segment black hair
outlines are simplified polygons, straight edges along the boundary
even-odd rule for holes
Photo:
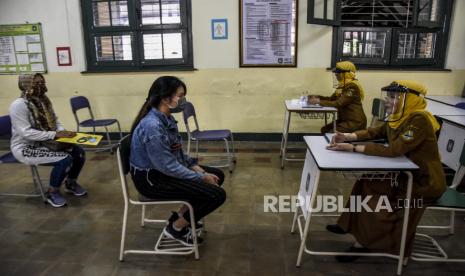
[[[132,134],[139,123],[146,115],[150,110],[150,108],[158,108],[162,100],[167,98],[171,98],[175,95],[178,88],[183,87],[186,94],[187,92],[185,83],[178,78],[173,76],[162,76],[155,80],[149,90],[149,92],[145,102],[141,108],[131,128],[131,132]]]

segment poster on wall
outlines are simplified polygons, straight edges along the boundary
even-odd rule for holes
[[[40,23],[34,24],[2,25],[0,25],[0,74],[15,74],[33,72],[46,72],[45,52],[44,50]]]
[[[297,0],[240,0],[240,67],[297,67]]]

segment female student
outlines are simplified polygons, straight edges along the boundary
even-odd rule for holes
[[[224,173],[218,169],[198,165],[197,160],[186,155],[183,151],[181,145],[181,139],[175,119],[171,114],[171,110],[175,109],[181,96],[185,95],[185,84],[176,77],[165,76],[159,78],[152,84],[147,98],[133,124],[131,131],[132,135],[130,161],[132,178],[138,191],[143,195],[151,199],[170,200],[184,200],[190,203],[194,210],[195,221],[199,220],[216,209],[223,204],[226,198],[226,193],[220,186],[224,180]],[[190,218],[187,207],[183,206],[178,213],[174,213],[169,219],[169,223],[164,230],[164,234],[170,238],[175,239],[188,246],[193,245],[193,236],[189,226]]]
[[[431,113],[425,110],[426,104],[424,97],[427,91],[423,85],[417,82],[404,80],[406,81],[396,81],[381,89],[385,102],[385,123],[379,127],[348,133],[337,133],[328,148],[332,150],[352,151],[369,155],[392,157],[405,155],[419,167],[419,171],[413,174],[412,202],[420,203],[419,198],[426,205],[438,199],[446,189],[445,178],[441,163],[437,144],[436,133],[440,127],[438,123]],[[374,210],[381,195],[387,196],[393,209],[393,212],[382,211],[378,213],[361,212],[357,213],[343,213],[340,217],[337,224],[326,226],[329,231],[341,234],[350,233],[355,237],[356,243],[348,251],[359,252],[375,251],[395,254],[399,254],[404,211],[402,204],[406,195],[406,178],[403,174],[398,176],[398,185],[391,185],[389,181],[371,180],[361,180],[357,181],[352,191],[352,195],[365,197],[372,196],[368,204]],[[416,228],[425,209],[421,206],[411,205],[406,240],[406,258],[411,254]],[[371,143],[364,145],[355,145],[344,142],[359,140],[379,139],[386,138],[389,145]],[[356,260],[357,256],[337,256],[338,260],[344,262]]]
[[[52,140],[58,138],[67,138],[75,136],[74,132],[66,131],[58,120],[53,109],[52,104],[46,94],[47,90],[44,77],[39,73],[35,74],[19,75],[19,88],[22,92],[21,97],[15,100],[10,106],[9,113],[11,118],[12,128],[11,149],[13,154],[18,161],[30,165],[48,165],[53,166],[50,177],[50,186],[46,195],[48,203],[54,207],[61,207],[66,205],[66,199],[60,194],[60,187],[63,181],[65,182],[66,191],[73,194],[77,197],[86,195],[87,191],[77,183],[77,179],[84,164],[85,160],[85,153],[82,148],[76,145],[70,145],[59,149],[57,143]]]
[[[318,104],[322,106],[333,107],[337,108],[336,130],[340,132],[351,132],[366,128],[367,120],[362,107],[362,101],[364,98],[364,92],[363,88],[355,76],[356,67],[352,62],[348,61],[337,62],[335,69],[333,69],[335,80],[335,92],[330,97],[318,96],[310,96],[309,103],[314,104]],[[330,123],[321,128],[321,133],[333,132],[333,123]]]

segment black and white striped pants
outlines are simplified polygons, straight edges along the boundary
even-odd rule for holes
[[[166,175],[154,169],[148,170],[139,170],[131,167],[131,175],[136,188],[142,195],[148,198],[156,200],[181,200],[189,202],[192,206],[194,210],[195,221],[199,220],[213,211],[223,204],[226,198],[226,194],[222,187],[205,183],[199,183],[187,180],[183,180]],[[219,179],[219,185],[223,184],[225,176],[223,172],[219,169],[206,166],[201,166],[206,172],[216,175]],[[185,212],[184,217],[187,221],[190,221],[189,212]]]

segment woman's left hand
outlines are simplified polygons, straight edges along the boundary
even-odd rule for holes
[[[326,148],[330,150],[339,151],[349,151],[349,152],[353,151],[354,147],[355,146],[349,143],[333,143],[335,144],[328,145]]]
[[[199,165],[195,165],[191,167],[190,168],[190,169],[196,172],[205,173],[205,169],[204,171]]]
[[[182,148],[182,144],[178,143],[174,143],[176,144],[171,145],[171,152],[175,152],[181,149]]]

